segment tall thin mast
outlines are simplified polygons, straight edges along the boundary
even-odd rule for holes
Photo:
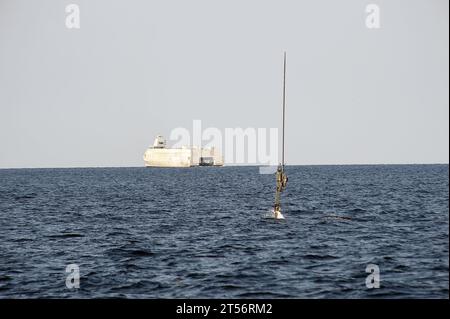
[[[283,107],[282,112],[282,168],[284,171],[285,159],[285,106],[286,102],[285,98],[286,92],[286,52],[284,52],[284,64],[283,83],[283,88],[282,107]]]
[[[274,218],[279,219],[285,219],[281,213],[281,205],[280,201],[281,193],[286,187],[287,183],[287,177],[284,171],[285,161],[285,110],[286,102],[285,98],[286,88],[286,52],[284,52],[284,59],[283,82],[282,109],[282,159],[277,169],[276,176],[276,189],[274,209],[273,210],[274,214]]]

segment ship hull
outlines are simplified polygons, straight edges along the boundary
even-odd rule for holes
[[[188,167],[192,166],[191,155],[191,151],[188,149],[150,149],[145,152],[144,160],[145,166],[150,167]]]
[[[221,157],[214,156],[212,161],[207,162],[203,161],[201,157],[199,157],[196,151],[191,149],[149,149],[145,152],[144,159],[144,163],[146,167],[182,167],[205,166],[223,166],[223,162]]]

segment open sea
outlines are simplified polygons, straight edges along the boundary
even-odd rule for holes
[[[287,166],[288,186],[282,197],[284,220],[263,219],[273,204],[275,183],[275,175],[260,175],[257,167],[204,167],[177,169],[147,168],[6,169],[0,170],[0,298],[308,298],[449,298],[449,165],[351,165],[347,166]],[[79,265],[80,288],[66,288],[66,267],[69,263]],[[368,288],[366,267],[371,264],[379,268],[380,288]]]

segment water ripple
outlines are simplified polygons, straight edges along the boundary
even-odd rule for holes
[[[181,298],[448,298],[449,244],[448,165],[381,165],[377,166],[288,166],[289,184],[283,199],[286,220],[279,221],[261,218],[272,206],[274,175],[259,175],[257,167],[162,169],[129,168],[0,170],[0,298]],[[66,266],[72,263],[79,264],[81,279],[79,290],[66,289]],[[367,264],[378,264],[381,276],[381,289],[367,289],[365,284]]]

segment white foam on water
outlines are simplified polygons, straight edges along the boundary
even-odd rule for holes
[[[273,219],[285,219],[282,213],[281,212],[275,213],[275,212],[272,208],[272,210],[268,212],[265,215],[264,213],[264,218]]]

